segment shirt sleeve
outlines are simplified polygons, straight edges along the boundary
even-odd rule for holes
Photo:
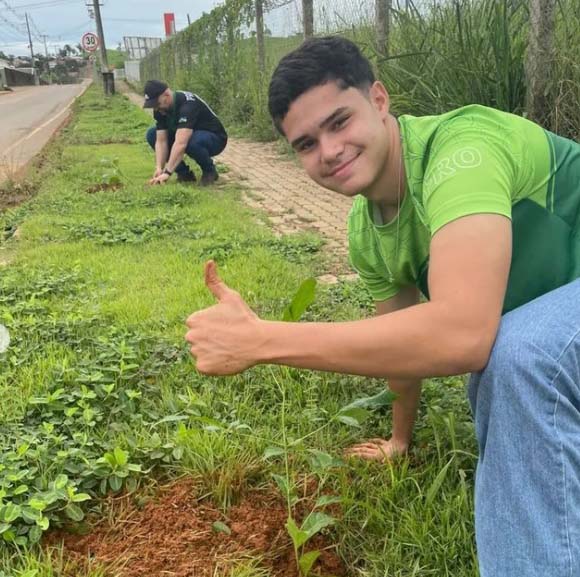
[[[166,115],[161,114],[155,110],[154,114],[154,118],[156,122],[156,129],[159,130],[167,130],[168,128],[167,118]]]
[[[183,128],[194,129],[198,121],[201,110],[201,104],[196,100],[191,101],[187,101],[180,107],[176,125],[177,129]]]
[[[518,148],[500,130],[494,135],[492,130],[486,127],[483,131],[472,122],[461,119],[449,121],[448,126],[441,127],[431,143],[431,152],[426,166],[423,187],[423,203],[431,236],[446,224],[463,216],[482,213],[498,214],[511,218],[512,196],[514,192],[517,154],[510,147]]]

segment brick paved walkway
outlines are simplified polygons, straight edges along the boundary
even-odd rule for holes
[[[263,210],[267,214],[273,229],[282,234],[289,234],[301,231],[313,231],[319,233],[325,240],[324,250],[329,259],[329,266],[327,272],[342,276],[351,272],[347,261],[347,240],[346,221],[352,200],[346,198],[325,189],[312,182],[305,173],[290,157],[279,152],[275,143],[261,143],[230,137],[225,151],[216,158],[216,162],[225,164],[230,171],[222,177],[226,181],[230,180],[240,184],[246,189],[244,200],[252,207]],[[128,91],[120,82],[118,87],[136,104],[142,105],[142,97]],[[329,276],[322,279],[332,282],[333,278]]]
[[[317,232],[325,239],[324,249],[329,258],[332,272],[343,274],[349,271],[347,260],[347,241],[346,220],[352,201],[329,191],[312,182],[301,168],[294,163],[292,159],[278,151],[275,143],[259,143],[236,138],[231,138],[226,149],[217,159],[228,167],[232,175],[248,190],[244,196],[246,202],[253,207],[263,210],[268,216],[273,229],[285,235],[306,230]]]

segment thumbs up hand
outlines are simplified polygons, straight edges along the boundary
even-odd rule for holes
[[[227,375],[239,373],[256,364],[259,360],[258,349],[265,340],[261,321],[237,292],[227,286],[219,277],[215,262],[209,260],[205,266],[205,284],[218,302],[213,306],[190,315],[186,322],[189,330],[184,338],[191,344],[190,352],[197,360],[197,369],[202,373],[212,375]]]

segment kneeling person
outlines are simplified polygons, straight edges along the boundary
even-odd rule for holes
[[[219,177],[212,158],[223,151],[227,143],[227,134],[220,120],[208,105],[198,95],[183,91],[172,91],[167,84],[157,80],[149,80],[145,85],[145,97],[144,108],[153,108],[156,125],[148,130],[146,138],[151,147],[155,150],[156,162],[155,173],[149,184],[164,184],[175,171],[179,182],[192,182],[196,180],[194,174],[183,160],[185,154],[192,158],[202,169],[201,185],[213,184]]]

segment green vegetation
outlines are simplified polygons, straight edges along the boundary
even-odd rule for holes
[[[391,95],[393,111],[397,114],[437,114],[466,104],[477,103],[520,114],[525,112],[524,62],[529,28],[528,0],[450,0],[433,2],[393,2],[391,34],[388,57],[377,45],[373,24],[374,3],[342,2],[338,9],[328,5],[317,10],[316,30],[320,33],[341,33],[355,40],[375,65],[379,77],[385,84]],[[270,76],[279,59],[302,42],[302,36],[265,37],[265,71],[259,71],[255,38],[247,37],[246,24],[254,19],[254,0],[228,0],[154,51],[142,63],[142,78],[162,78],[174,86],[199,92],[232,124],[241,124],[257,138],[276,138],[267,111],[267,89]],[[580,0],[558,1],[555,37],[555,58],[551,76],[550,98],[554,105],[546,127],[564,136],[580,140],[580,34]]]
[[[309,235],[276,238],[240,200],[240,190],[229,183],[210,190],[177,184],[154,188],[145,185],[154,161],[143,136],[148,116],[119,95],[105,101],[94,87],[76,104],[76,118],[53,147],[37,179],[41,190],[33,200],[0,216],[0,251],[10,262],[0,276],[0,322],[10,329],[13,344],[0,358],[0,575],[19,577],[61,576],[67,561],[59,552],[51,556],[34,544],[46,529],[64,526],[83,532],[104,509],[103,494],[146,491],[151,482],[188,474],[198,478],[204,493],[225,510],[250,488],[267,484],[278,487],[293,508],[300,479],[307,475],[317,480],[317,494],[305,522],[288,524],[304,574],[315,557],[304,553],[303,544],[320,531],[327,533],[350,568],[368,576],[475,577],[477,573],[473,541],[472,496],[475,445],[462,378],[427,381],[413,453],[393,466],[342,462],[340,449],[360,439],[389,434],[389,396],[380,380],[261,366],[233,378],[206,378],[196,372],[183,339],[187,314],[213,303],[202,279],[203,262],[211,256],[219,263],[224,280],[236,288],[262,317],[300,317],[311,298],[287,308],[300,283],[320,269],[320,239]],[[371,300],[359,282],[317,288],[316,298],[304,314],[307,320],[353,319],[371,313]],[[121,187],[89,192],[113,166]],[[266,574],[249,560],[247,575]],[[104,577],[99,569],[78,577]],[[324,509],[332,503],[339,509],[331,514]]]
[[[116,48],[118,49],[107,49],[107,58],[109,66],[116,69],[122,68],[124,67],[124,63],[127,58],[127,54],[122,49]]]

